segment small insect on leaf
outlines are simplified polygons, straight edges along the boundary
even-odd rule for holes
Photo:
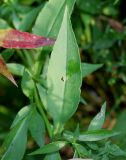
[[[16,86],[17,86],[17,84],[14,79],[12,75],[9,71],[7,67],[5,62],[4,61],[2,57],[0,57],[0,74],[1,74],[7,78]]]
[[[37,48],[39,47],[51,45],[55,43],[55,39],[51,38],[44,37],[33,34],[26,32],[22,32],[18,30],[12,29],[3,30],[5,29],[1,30],[0,31],[0,46],[4,48],[6,48],[27,49]]]

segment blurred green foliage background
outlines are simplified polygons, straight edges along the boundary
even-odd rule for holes
[[[111,129],[114,128],[115,130],[122,131],[122,134],[112,141],[116,142],[122,149],[126,150],[126,143],[125,139],[126,133],[125,123],[126,119],[126,39],[125,41],[126,33],[126,2],[123,0],[77,0],[72,17],[72,23],[78,43],[80,49],[80,53],[82,61],[88,63],[95,64],[99,63],[104,65],[99,70],[83,79],[82,92],[82,97],[84,98],[85,102],[80,103],[79,107],[77,112],[71,120],[67,123],[66,128],[74,128],[77,122],[80,122],[82,126],[87,127],[90,121],[98,111],[103,101],[107,101],[107,112],[106,121],[103,127]],[[19,29],[25,31],[32,32],[32,27],[40,10],[45,4],[46,0],[2,0],[0,3],[0,29],[13,28]],[[9,128],[18,110],[27,104],[27,98],[23,94],[20,88],[20,78],[15,77],[19,86],[18,88],[12,85],[8,80],[3,77],[0,77],[0,146],[4,138],[9,130]],[[21,54],[17,50],[7,49],[0,48],[0,54],[5,58],[6,62],[18,62],[23,63],[21,59]]]

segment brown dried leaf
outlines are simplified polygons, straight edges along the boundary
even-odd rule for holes
[[[0,58],[0,74],[1,74],[11,81],[16,87],[17,85],[17,84],[12,75],[8,69],[5,62],[4,63],[4,59],[1,57]]]

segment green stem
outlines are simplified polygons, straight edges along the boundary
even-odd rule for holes
[[[54,136],[62,133],[64,125],[63,127],[63,124],[59,123],[57,123],[54,128],[54,133],[53,131]]]
[[[45,62],[46,56],[47,55],[44,51],[43,53],[39,52],[37,59],[34,66],[34,77],[38,78],[40,76],[43,66]]]
[[[25,65],[29,65],[27,63],[27,61],[22,51],[18,49],[16,49],[16,51],[22,60]]]
[[[37,88],[35,88],[35,96],[34,94],[35,98],[35,101],[40,113],[41,113],[42,116],[45,122],[50,139],[51,137],[52,139],[52,131],[51,126],[49,122],[47,117],[46,116],[42,107],[43,106],[39,97],[37,90]]]
[[[27,60],[27,62],[30,68],[34,63],[34,61],[32,55],[32,54],[27,53],[30,51],[24,50],[23,51],[23,52],[26,58],[25,61]]]

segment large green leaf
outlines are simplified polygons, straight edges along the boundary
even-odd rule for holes
[[[88,130],[98,130],[102,128],[105,118],[105,116],[106,104],[105,102],[102,106],[101,110],[93,119],[90,124],[88,128]]]
[[[42,118],[37,111],[36,108],[33,107],[33,109],[30,119],[29,128],[32,136],[35,140],[36,142],[39,146],[43,146],[44,145],[45,131],[45,126],[44,122]]]
[[[82,72],[82,76],[83,78],[89,75],[90,74],[103,66],[102,64],[93,64],[85,63],[81,63]]]
[[[27,132],[28,124],[27,119],[24,119],[23,121],[14,128],[12,129],[7,138],[4,144],[5,153],[4,154],[1,160],[22,160],[23,156],[25,152],[27,141]]]
[[[41,148],[31,153],[30,155],[44,154],[50,153],[58,151],[66,145],[68,143],[65,141],[55,141],[57,142],[53,142],[44,146]]]
[[[68,6],[70,13],[71,14],[76,0],[50,0],[50,1],[46,3],[46,4],[42,9],[40,13],[37,18],[36,22],[33,28],[33,32],[39,35],[45,36],[56,37],[59,31],[61,24],[65,8],[66,4]]]
[[[78,103],[79,103],[80,97],[81,77],[80,60],[78,48],[74,34],[71,26],[70,19],[67,8],[66,8],[63,20],[59,34],[52,53],[51,56],[49,63],[47,75],[47,108],[54,121],[58,123],[63,123],[69,119],[73,114],[76,111]]]

